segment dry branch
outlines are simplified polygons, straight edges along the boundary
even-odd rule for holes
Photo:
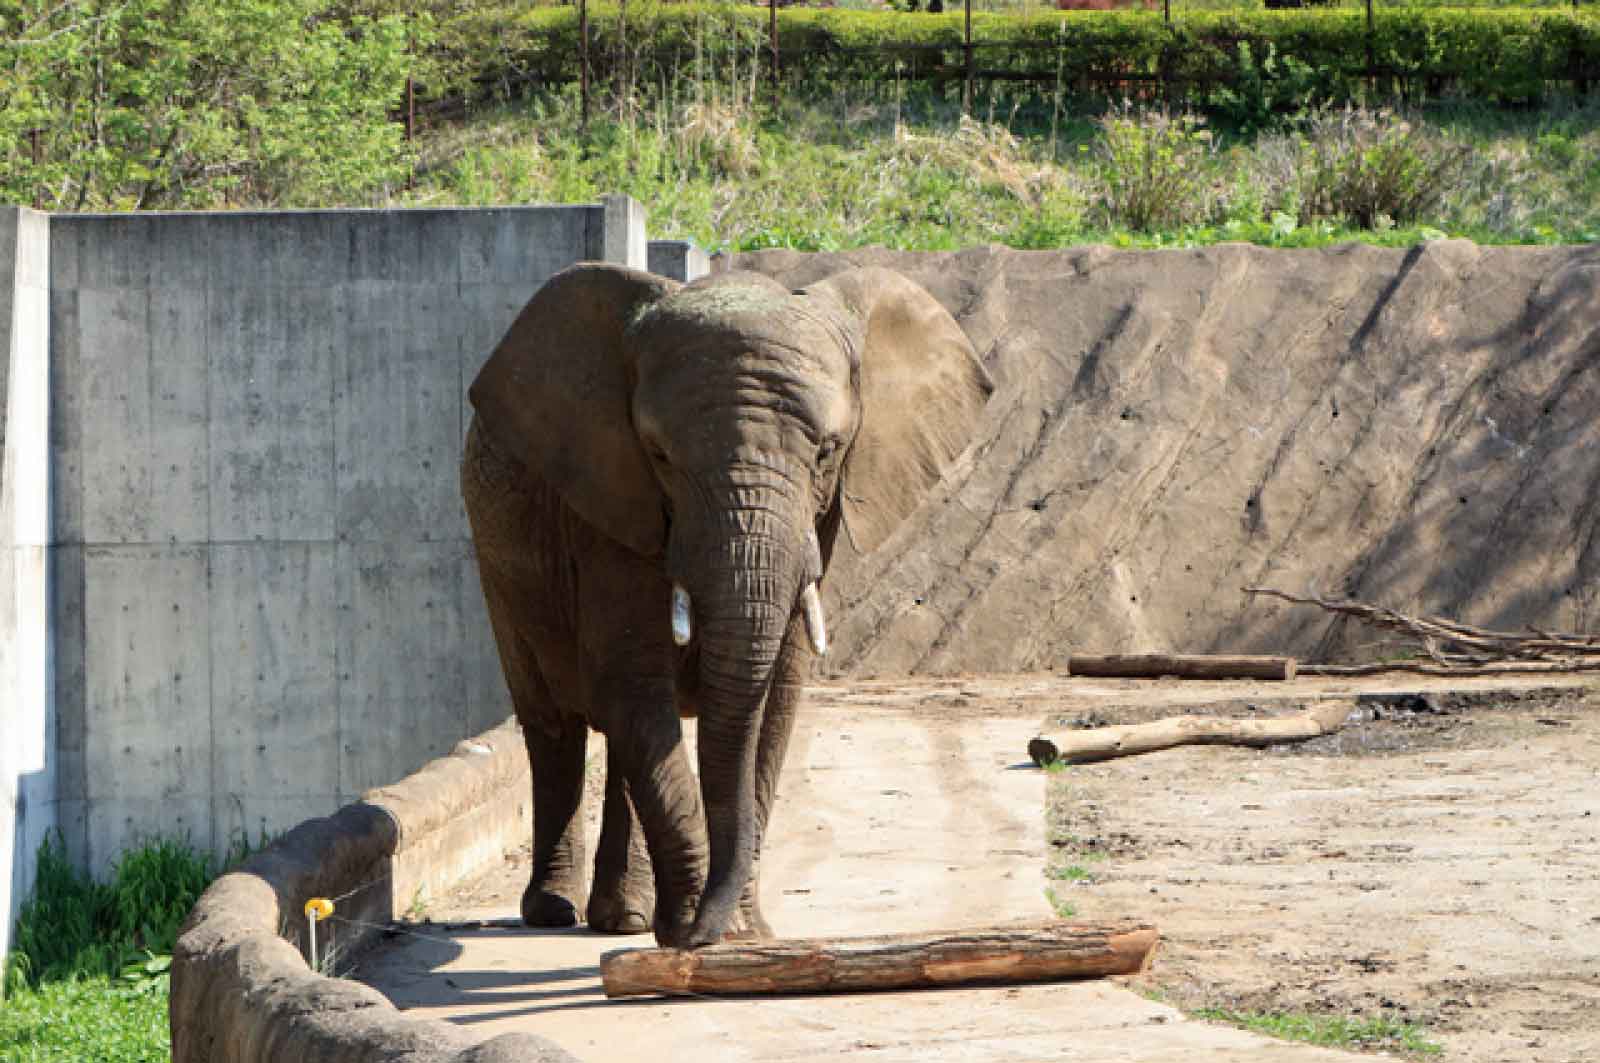
[[[1600,659],[1534,660],[1487,662],[1479,664],[1441,664],[1414,660],[1345,665],[1302,665],[1299,672],[1302,676],[1356,677],[1395,672],[1433,676],[1462,677],[1527,674],[1566,674],[1600,670]]]
[[[1148,967],[1159,936],[1153,925],[1134,923],[1099,925],[1052,922],[1040,925],[994,927],[949,932],[760,942],[730,942],[696,950],[654,949],[612,951],[602,958],[601,970],[606,996],[810,993],[914,988],[979,983],[1016,983],[1137,973]]]
[[[1491,630],[1435,616],[1413,616],[1390,608],[1353,600],[1294,595],[1274,588],[1246,587],[1244,593],[1273,597],[1293,604],[1310,605],[1378,627],[1396,631],[1415,639],[1433,663],[1414,661],[1356,665],[1303,665],[1300,670],[1303,675],[1367,675],[1390,670],[1432,675],[1463,676],[1515,673],[1538,673],[1600,670],[1600,636],[1561,633],[1533,630],[1523,633]]]
[[[1072,732],[1058,740],[1039,737],[1029,743],[1029,755],[1040,767],[1058,761],[1069,763],[1085,763],[1147,753],[1187,745],[1233,745],[1259,748],[1271,745],[1305,741],[1340,730],[1355,707],[1351,700],[1340,698],[1323,701],[1300,715],[1262,720],[1247,720],[1189,715],[1166,718],[1148,723],[1105,727]]]
[[[1219,655],[1118,654],[1113,655],[1072,655],[1068,661],[1068,674],[1078,676],[1132,678],[1158,678],[1168,676],[1191,679],[1243,679],[1292,680],[1297,672],[1294,658],[1269,656]]]

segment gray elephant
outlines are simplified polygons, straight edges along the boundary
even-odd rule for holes
[[[757,865],[765,828],[812,654],[825,652],[827,636],[818,587],[841,527],[861,552],[880,544],[965,448],[993,386],[960,327],[927,292],[892,270],[852,269],[799,292],[750,272],[721,274],[687,286],[645,273],[603,264],[580,264],[556,276],[532,297],[471,387],[474,413],[461,473],[490,618],[532,767],[534,804],[533,868],[520,913],[529,926],[574,926],[581,909],[594,930],[635,933],[652,926],[662,945],[699,946],[731,936],[770,936],[759,909]],[[607,779],[593,883],[585,901],[581,803],[589,727],[607,736]],[[699,716],[698,784],[684,747],[680,716]]]

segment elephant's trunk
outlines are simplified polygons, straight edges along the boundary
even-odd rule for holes
[[[789,623],[800,601],[802,588],[815,578],[807,561],[806,537],[811,525],[804,506],[790,502],[777,508],[752,510],[747,500],[737,529],[706,552],[714,559],[689,582],[700,649],[699,720],[699,763],[710,853],[707,883],[688,942],[693,945],[713,943],[727,934],[752,873],[760,842],[757,825],[755,775],[764,704]]]

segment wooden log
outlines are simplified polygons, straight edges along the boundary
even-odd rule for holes
[[[694,950],[662,949],[620,950],[604,954],[601,969],[606,996],[763,994],[837,992],[1060,980],[1136,973],[1149,967],[1159,935],[1153,926],[1134,922],[1097,925],[1053,921],[1041,924],[913,934],[725,943]]]
[[[1289,657],[1238,655],[1117,654],[1113,655],[1071,655],[1068,661],[1068,673],[1075,676],[1134,678],[1156,678],[1169,676],[1191,679],[1239,679],[1292,680],[1296,674],[1296,660]]]
[[[1041,767],[1057,761],[1068,763],[1086,763],[1152,752],[1184,745],[1217,744],[1257,747],[1304,741],[1338,731],[1356,706],[1350,699],[1338,698],[1316,704],[1307,712],[1293,716],[1259,720],[1208,717],[1191,715],[1166,718],[1148,723],[1079,730],[1057,739],[1037,737],[1028,743],[1029,756]]]

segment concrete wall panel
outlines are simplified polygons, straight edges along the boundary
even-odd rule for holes
[[[77,296],[78,328],[95,341],[82,351],[77,369],[82,375],[81,416],[92,429],[88,437],[92,445],[81,451],[82,535],[88,543],[205,542],[209,516],[207,457],[207,360],[203,290],[114,288],[80,291]]]
[[[426,541],[462,537],[465,531],[458,475],[464,429],[461,421],[459,344],[456,293],[436,286],[385,283],[354,287],[344,295],[341,315],[346,327],[364,341],[342,344],[335,353],[337,376],[335,395],[337,514],[338,538],[342,541]]]
[[[52,538],[55,543],[81,543],[83,539],[83,408],[85,399],[81,363],[82,334],[77,290],[58,287],[57,270],[52,270],[52,287],[49,295],[50,333],[49,369],[50,381],[49,409],[50,469],[51,483],[50,498]],[[54,253],[59,243],[52,228],[52,262],[61,257]]]
[[[50,551],[49,583],[51,626],[51,690],[57,721],[55,750],[57,795],[59,803],[58,823],[70,858],[87,867],[87,840],[85,826],[87,811],[87,756],[84,547],[56,545]]]
[[[212,791],[211,634],[208,549],[204,547],[117,546],[84,548],[86,638],[85,795],[90,802],[90,866],[102,869],[141,834],[170,824],[189,833],[198,844],[210,846],[210,796]],[[175,816],[183,809],[182,821],[164,816],[151,819],[134,816],[127,831],[111,825],[127,818],[115,810],[135,798],[144,803],[172,801]]]
[[[341,739],[340,787],[346,800],[392,779],[394,763],[424,763],[432,752],[447,748],[469,735],[463,698],[464,682],[462,589],[469,574],[470,544],[458,542],[406,546],[368,543],[339,544],[338,579],[341,620],[339,627],[339,724]]]
[[[208,303],[208,340],[210,348],[210,535],[217,541],[275,540],[330,541],[335,536],[334,422],[333,411],[334,351],[347,341],[339,292],[322,286],[244,286],[212,289]]]
[[[338,615],[333,544],[321,543],[217,544],[211,548],[211,702],[215,736],[213,757],[219,845],[225,845],[244,830],[254,842],[262,831],[281,832],[300,820],[305,807],[325,807],[328,795],[337,792],[339,762],[337,636]]]

